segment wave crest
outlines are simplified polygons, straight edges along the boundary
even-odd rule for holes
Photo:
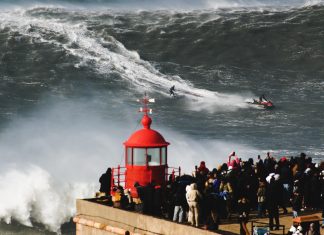
[[[0,200],[2,204],[0,208],[0,218],[9,224],[11,220],[15,220],[26,226],[32,226],[32,220],[39,223],[43,224],[48,230],[59,233],[62,224],[69,221],[71,217],[75,214],[75,198],[87,197],[93,194],[94,190],[94,185],[76,183],[56,185],[48,172],[38,166],[32,165],[28,165],[24,170],[10,169],[0,175]]]

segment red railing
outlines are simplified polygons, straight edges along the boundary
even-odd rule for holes
[[[177,167],[167,167],[166,170],[166,182],[168,181],[170,176],[171,176],[171,180],[174,181],[175,181],[175,177],[177,176],[181,176],[181,167],[175,168]]]
[[[121,167],[119,164],[118,167],[114,168],[112,168],[111,186],[112,187],[117,186],[115,185],[120,186],[120,185],[123,186],[125,189],[126,179],[126,167]]]
[[[124,189],[126,185],[126,167],[121,167],[119,164],[118,167],[114,168],[112,168],[111,187],[111,191],[115,186],[122,186]],[[172,181],[175,181],[175,177],[181,175],[181,167],[168,167],[167,165],[166,169],[165,176],[166,183],[168,181],[170,176]]]

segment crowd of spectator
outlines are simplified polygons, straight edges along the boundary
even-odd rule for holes
[[[170,176],[166,186],[162,187],[153,183],[145,186],[136,183],[138,198],[132,198],[129,190],[124,190],[120,186],[115,188],[112,200],[114,206],[129,210],[134,210],[146,214],[162,217],[178,223],[188,223],[194,226],[212,230],[217,230],[221,222],[227,220],[235,220],[240,222],[240,234],[249,234],[246,225],[253,210],[258,218],[268,217],[270,230],[279,229],[280,222],[279,211],[284,214],[288,213],[287,206],[292,208],[292,217],[297,217],[305,210],[321,210],[324,214],[324,163],[314,163],[311,158],[302,153],[297,157],[286,157],[276,158],[267,153],[263,160],[259,155],[255,161],[251,158],[245,161],[237,157],[234,151],[229,157],[229,161],[213,169],[208,169],[205,162],[201,161],[199,166],[196,166],[191,175],[184,175],[176,177]]]

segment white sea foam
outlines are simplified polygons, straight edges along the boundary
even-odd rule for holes
[[[324,1],[322,0],[306,0],[304,4],[305,7],[310,6],[319,5],[323,5],[324,3]]]
[[[62,224],[69,221],[71,217],[75,214],[75,199],[77,198],[88,197],[93,194],[93,185],[82,183],[68,183],[57,185],[53,182],[53,178],[42,168],[26,163],[24,168],[16,169],[8,169],[0,174],[0,199],[1,203],[0,210],[0,219],[3,219],[6,223],[10,223],[12,219],[17,221],[26,226],[32,226],[31,220],[44,224],[49,231],[59,232]]]
[[[230,111],[248,107],[244,101],[246,97],[241,94],[226,94],[199,88],[196,87],[189,82],[177,76],[168,76],[161,73],[148,62],[140,59],[139,54],[135,51],[127,50],[124,45],[112,37],[98,38],[93,32],[89,31],[84,23],[70,23],[62,19],[48,19],[38,16],[33,16],[22,11],[2,13],[1,27],[7,26],[12,30],[31,37],[35,40],[44,43],[50,43],[63,48],[69,53],[79,58],[81,62],[75,65],[78,68],[83,65],[88,65],[97,69],[98,72],[103,74],[116,73],[126,81],[130,82],[132,86],[134,86],[141,91],[153,91],[168,96],[168,89],[174,84],[178,92],[185,97],[189,108],[196,110],[206,110],[213,112],[220,110],[228,110]],[[68,39],[68,43],[64,44],[47,35],[54,33],[57,35],[61,35]],[[107,49],[107,45],[112,45],[114,50]]]
[[[75,199],[93,197],[98,188],[98,179],[101,173],[105,171],[108,166],[115,166],[120,163],[120,154],[123,150],[117,130],[105,129],[106,122],[86,114],[83,110],[92,110],[87,106],[79,106],[74,103],[69,105],[57,105],[35,112],[31,118],[18,119],[13,121],[6,130],[1,132],[0,139],[1,162],[0,169],[0,219],[8,223],[15,220],[27,226],[31,226],[34,221],[42,224],[51,231],[59,232],[62,224],[70,220],[75,212]]]

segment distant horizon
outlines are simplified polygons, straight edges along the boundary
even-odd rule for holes
[[[131,10],[185,10],[183,11],[190,10],[216,9],[237,8],[286,8],[284,9],[296,8],[314,5],[319,5],[324,2],[321,0],[288,0],[284,1],[276,0],[271,1],[263,0],[257,0],[253,1],[247,0],[220,0],[222,1],[214,0],[162,0],[164,1],[156,0],[54,0],[56,1],[48,0],[1,0],[0,5],[9,7],[20,6],[33,6],[38,4],[41,6],[76,7],[89,7],[95,9],[100,9],[100,7],[105,7],[114,9]]]

